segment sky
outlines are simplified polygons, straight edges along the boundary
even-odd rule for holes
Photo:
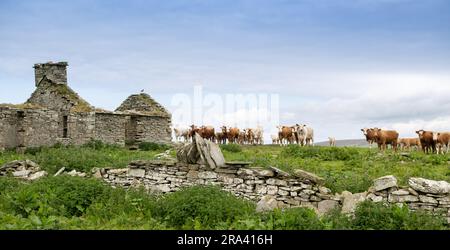
[[[226,0],[116,1],[95,1],[1,0],[0,5],[0,103],[23,103],[35,89],[33,64],[51,61],[68,61],[68,84],[87,101],[97,107],[113,110],[128,96],[143,90],[176,115],[180,107],[174,99],[179,93],[193,98],[196,86],[201,86],[203,94],[225,99],[226,94],[265,94],[278,96],[277,112],[279,125],[306,124],[314,128],[316,141],[322,141],[331,136],[341,139],[362,139],[361,127],[376,127],[399,130],[401,137],[416,137],[414,131],[420,129],[450,131],[450,14],[450,0],[240,0],[230,1]],[[251,111],[233,110],[240,118],[235,125],[243,124]],[[266,141],[276,129],[273,123],[264,128]],[[189,125],[174,115],[173,126]],[[210,121],[218,128],[220,122]],[[220,115],[226,116],[231,114],[224,111]]]

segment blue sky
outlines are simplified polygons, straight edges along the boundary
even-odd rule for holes
[[[414,129],[450,130],[450,0],[325,0],[269,1],[265,0],[229,1],[223,0],[115,1],[19,1],[1,0],[0,5],[0,103],[20,103],[25,101],[34,89],[33,63],[50,61],[69,61],[68,76],[70,86],[93,105],[113,110],[129,95],[143,89],[170,109],[173,93],[192,93],[194,85],[201,84],[208,93],[277,93],[280,97],[281,124],[306,123],[316,128],[317,141],[331,136],[338,138],[361,138],[360,127],[377,126],[397,129],[405,136],[413,136]]]

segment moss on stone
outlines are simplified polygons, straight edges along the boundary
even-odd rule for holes
[[[160,104],[153,99],[150,95],[143,93],[129,96],[116,110],[124,113],[131,114],[140,115],[155,116],[166,117],[170,117],[170,113]]]
[[[42,109],[45,108],[37,104],[29,103],[16,104],[2,103],[1,105],[0,103],[0,107],[14,108],[17,109]]]

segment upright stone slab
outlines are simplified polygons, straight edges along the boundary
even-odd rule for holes
[[[178,161],[189,164],[206,164],[212,169],[220,168],[225,167],[225,159],[218,145],[202,138],[196,133],[193,138],[193,142],[180,148],[177,152],[177,157]]]

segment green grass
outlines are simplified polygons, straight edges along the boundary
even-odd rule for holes
[[[274,166],[291,173],[296,169],[302,169],[317,174],[325,179],[325,185],[335,192],[347,190],[351,192],[361,192],[368,189],[374,179],[386,175],[393,175],[397,177],[400,185],[406,185],[409,177],[421,177],[430,179],[450,181],[450,154],[444,155],[427,155],[420,152],[411,152],[407,157],[390,151],[379,153],[377,149],[357,148],[304,147],[292,146],[285,147],[268,145],[256,146],[221,145],[222,151],[227,161],[246,161],[253,162],[251,166],[260,167]],[[19,154],[9,151],[0,153],[0,165],[18,159],[29,159],[34,161],[51,174],[64,167],[68,170],[74,170],[86,172],[95,167],[108,167],[117,168],[126,167],[131,160],[146,160],[153,159],[155,155],[169,149],[169,146],[151,143],[143,143],[139,151],[130,151],[122,147],[107,145],[94,141],[80,147],[55,145],[55,147],[47,147],[28,149],[26,154]],[[175,151],[171,151],[171,155],[175,156]]]
[[[443,180],[450,181],[450,154],[444,155],[427,155],[420,152],[412,152],[407,156],[403,156],[390,150],[380,154],[377,149],[357,148],[349,147],[345,148],[315,147],[304,147],[292,146],[284,147],[278,146],[266,145],[264,146],[242,146],[242,152],[235,152],[223,150],[224,155],[227,161],[248,161],[253,162],[252,166],[260,166],[264,167],[275,166],[288,172],[292,172],[296,169],[302,169],[317,174],[325,179],[325,185],[337,193],[346,190],[353,192],[361,192],[366,190],[372,185],[372,181],[377,178],[386,175],[393,175],[397,177],[400,185],[406,185],[409,177],[420,177],[437,180]]]
[[[311,209],[297,208],[261,213],[256,213],[254,203],[237,198],[214,187],[193,187],[161,197],[150,195],[143,190],[134,190],[114,189],[95,179],[62,176],[54,177],[50,176],[31,183],[27,183],[8,177],[0,177],[0,229],[233,229],[375,229],[413,229],[449,229],[442,218],[423,212],[412,212],[405,208],[365,202],[359,206],[354,217],[350,218],[335,211],[321,218],[317,217]],[[397,177],[401,185],[406,185],[409,177],[421,177],[438,180],[450,181],[450,155],[426,155],[421,152],[412,152],[406,156],[389,151],[380,154],[377,149],[355,148],[304,147],[293,146],[285,147],[266,145],[268,146],[220,146],[227,161],[251,161],[253,166],[264,167],[275,166],[291,173],[298,168],[315,173],[325,178],[325,185],[335,192],[346,190],[353,192],[366,191],[376,177],[392,174]],[[0,165],[13,160],[28,159],[35,161],[51,174],[63,166],[69,170],[73,169],[86,172],[95,167],[126,167],[130,161],[153,159],[156,154],[163,152],[170,147],[156,144],[147,144],[137,151],[130,151],[124,148],[93,141],[85,145],[76,147],[59,145],[30,149],[24,154],[18,154],[12,151],[0,152]]]
[[[125,167],[133,160],[147,160],[154,159],[155,155],[164,151],[167,148],[159,145],[157,149],[149,149],[137,151],[131,151],[122,147],[102,144],[95,141],[82,146],[70,146],[66,147],[59,145],[52,147],[29,148],[25,154],[18,154],[13,151],[0,152],[0,166],[8,162],[15,160],[20,160],[29,159],[39,164],[41,168],[52,174],[56,173],[61,167],[65,167],[69,171],[74,169],[78,171],[87,172],[95,167],[100,168],[106,167],[115,168],[120,168]]]
[[[349,217],[334,211],[321,218],[308,208],[295,208],[259,213],[255,212],[255,203],[235,197],[229,193],[212,186],[201,186],[186,188],[180,191],[162,196],[150,195],[142,189],[114,189],[99,180],[75,177],[59,176],[44,178],[29,184],[16,181],[8,177],[0,177],[0,187],[13,186],[0,192],[0,229],[160,229],[177,230],[181,229],[266,230],[370,229],[408,230],[427,229],[449,229],[443,217],[420,212],[412,212],[407,209],[375,203],[365,202],[358,206],[354,217]]]

